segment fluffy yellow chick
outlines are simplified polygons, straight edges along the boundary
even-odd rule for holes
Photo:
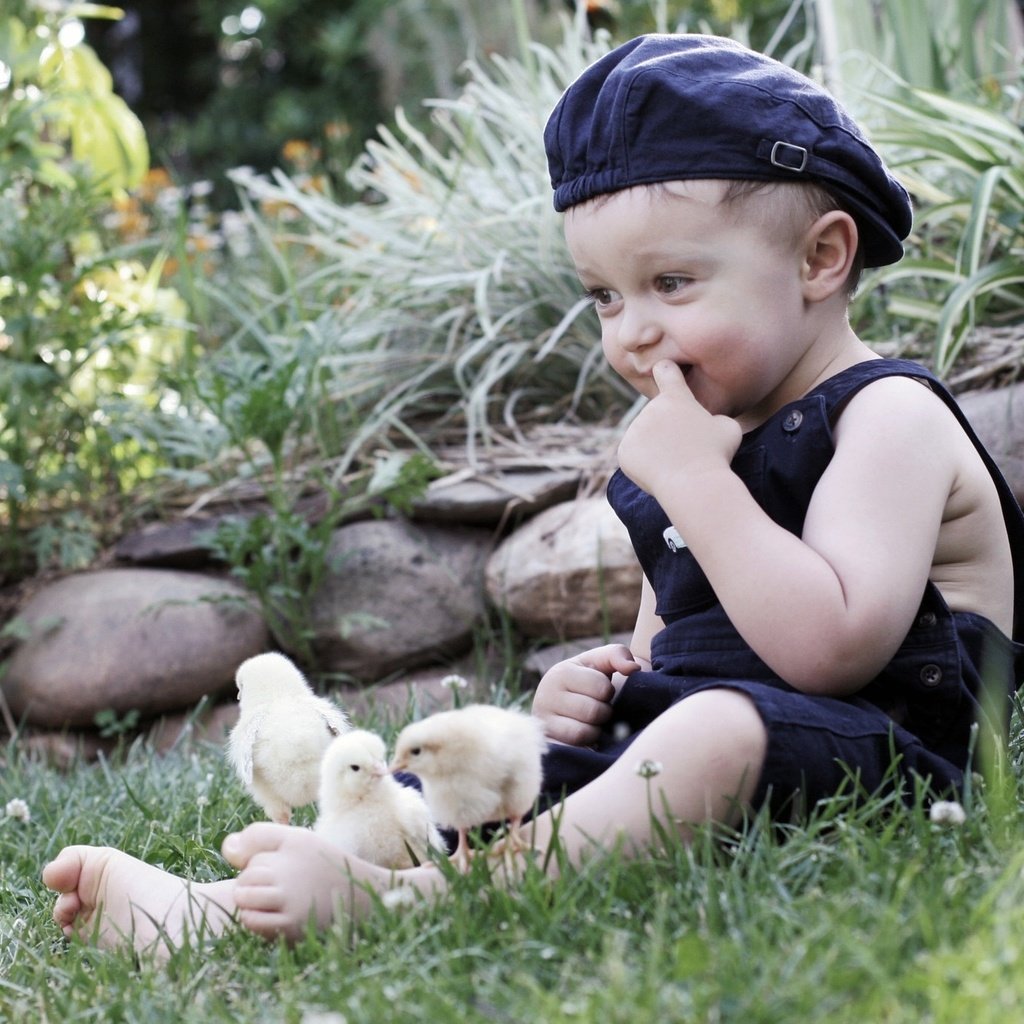
[[[427,803],[437,824],[457,829],[458,843],[454,858],[464,868],[470,857],[467,834],[471,828],[487,823],[508,821],[508,847],[521,850],[526,844],[520,833],[523,817],[529,812],[540,790],[542,778],[542,756],[546,746],[541,723],[529,714],[496,706],[475,704],[456,710],[441,712],[405,727],[398,738],[391,770],[405,770],[419,776]]]
[[[445,854],[446,847],[422,796],[417,790],[402,785],[388,771],[385,743],[377,734],[363,730],[352,730],[335,739],[328,748],[322,762],[317,819],[313,830],[346,852],[381,866],[393,869],[410,867],[429,861],[431,848]]]
[[[325,751],[332,740],[350,728],[346,714],[330,701],[316,696],[299,669],[283,654],[267,653],[247,659],[235,673],[240,709],[238,720],[228,739],[227,756],[243,783],[271,820],[286,824],[290,822],[292,809],[315,801],[318,793],[320,767]]]

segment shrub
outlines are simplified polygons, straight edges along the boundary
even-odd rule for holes
[[[172,325],[185,314],[177,296],[159,285],[159,263],[150,266],[110,248],[103,221],[118,193],[139,181],[147,162],[145,138],[127,107],[112,93],[109,75],[81,40],[81,27],[68,6],[17,4],[0,21],[0,496],[0,578],[16,577],[42,564],[81,565],[91,558],[113,501],[152,467],[132,430],[131,406],[151,401],[157,366],[183,345],[183,333]]]

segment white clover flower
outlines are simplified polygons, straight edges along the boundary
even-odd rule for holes
[[[338,1012],[332,1011],[316,1011],[305,1011],[301,1019],[301,1024],[347,1024],[347,1017]]]
[[[30,821],[30,810],[26,801],[20,798],[13,798],[7,802],[5,809],[5,816],[25,822]]]
[[[929,816],[932,823],[953,827],[958,827],[964,824],[966,820],[966,813],[962,805],[956,801],[935,801],[930,808]]]
[[[381,897],[382,904],[389,909],[395,909],[411,905],[415,903],[417,898],[417,893],[410,886],[400,886],[388,890],[383,893]]]
[[[635,768],[636,773],[643,778],[649,779],[658,775],[663,771],[663,766],[661,762],[655,760],[645,759],[638,762]]]
[[[463,690],[468,688],[469,684],[467,679],[463,676],[455,673],[444,676],[440,681],[440,685],[447,689],[454,690],[458,689]]]

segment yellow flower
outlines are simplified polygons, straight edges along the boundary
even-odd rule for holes
[[[732,22],[738,20],[740,16],[740,5],[739,0],[712,0],[712,10],[716,18],[725,22]]]

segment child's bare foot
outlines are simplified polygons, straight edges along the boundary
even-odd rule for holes
[[[95,942],[103,948],[125,947],[162,958],[186,938],[219,935],[233,918],[233,879],[197,885],[110,847],[68,846],[43,868],[42,879],[47,887],[59,892],[52,915],[66,936]]]
[[[319,928],[327,926],[338,913],[360,918],[372,904],[371,891],[381,893],[407,886],[426,896],[444,888],[444,874],[433,864],[395,872],[345,854],[322,837],[309,830],[260,821],[226,838],[221,849],[227,861],[241,870],[235,881],[234,898],[240,924],[265,937],[281,936],[293,941],[303,936],[311,921]]]

